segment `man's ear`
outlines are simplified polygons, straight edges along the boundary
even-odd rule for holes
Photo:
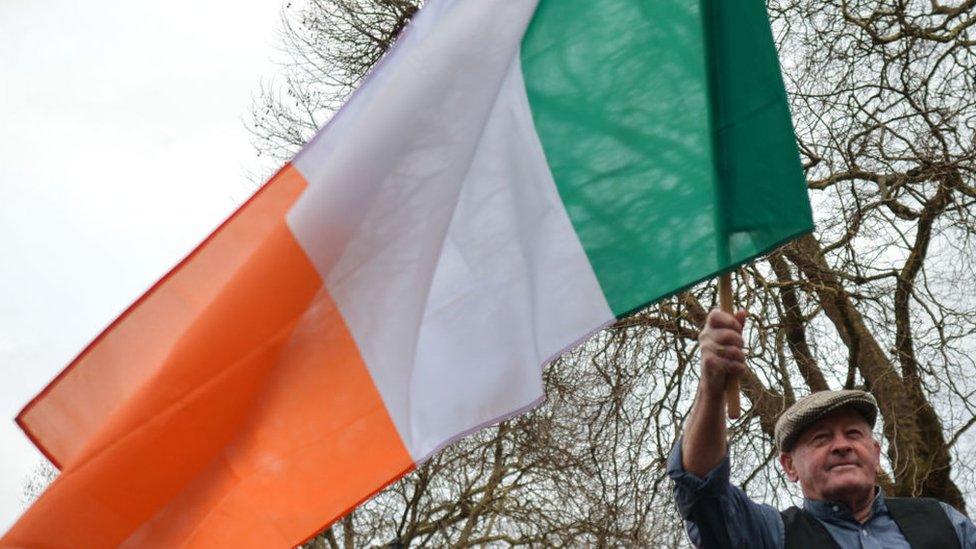
[[[792,482],[797,482],[799,478],[793,463],[793,458],[791,453],[785,452],[780,453],[779,460],[788,480]]]

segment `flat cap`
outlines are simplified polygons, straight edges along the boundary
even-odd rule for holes
[[[831,412],[839,409],[848,407],[852,408],[864,416],[870,426],[874,427],[878,413],[877,402],[871,394],[860,390],[836,390],[815,392],[799,400],[781,414],[775,426],[774,436],[777,447],[782,451],[786,452],[790,451],[803,431]]]

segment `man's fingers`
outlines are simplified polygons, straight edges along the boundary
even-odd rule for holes
[[[734,376],[739,376],[744,373],[746,368],[744,363],[739,361],[727,361],[725,366],[727,375]]]
[[[734,314],[725,313],[719,310],[713,310],[708,315],[705,326],[699,336],[702,354],[703,374],[714,381],[717,388],[722,389],[724,381],[729,376],[738,376],[744,374],[746,357],[743,348],[745,343],[742,334],[744,324],[747,314],[745,310],[738,311]]]
[[[738,360],[723,358],[716,354],[712,353],[708,353],[703,358],[703,366],[713,374],[733,375],[734,376],[741,375],[745,370],[745,366],[743,362]]]
[[[711,348],[712,352],[718,356],[724,359],[742,362],[744,362],[746,357],[744,352],[740,346],[730,345],[724,345],[716,343]]]
[[[741,333],[742,329],[742,324],[734,315],[715,309],[710,312],[706,320],[706,327],[713,329],[731,329]]]
[[[744,347],[744,339],[740,333],[730,329],[721,329],[717,330],[709,330],[701,340],[706,340],[713,341],[718,344],[729,346],[733,346],[741,348]]]
[[[735,319],[739,322],[740,326],[744,327],[748,316],[748,312],[744,309],[739,309],[735,314]]]

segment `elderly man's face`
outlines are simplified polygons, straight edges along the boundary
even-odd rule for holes
[[[779,459],[790,481],[799,481],[805,497],[818,500],[844,501],[861,497],[873,490],[880,461],[880,444],[874,439],[871,429],[863,416],[851,409],[841,409],[826,416],[803,432],[791,452],[783,452]]]

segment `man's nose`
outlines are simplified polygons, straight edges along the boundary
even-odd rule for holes
[[[846,453],[852,450],[852,445],[850,441],[843,434],[839,434],[841,435],[834,436],[832,442],[831,451],[838,453]]]

